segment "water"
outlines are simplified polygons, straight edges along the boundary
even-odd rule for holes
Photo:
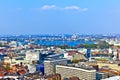
[[[85,40],[73,41],[64,41],[60,40],[56,41],[45,40],[41,40],[39,41],[35,41],[35,44],[46,45],[64,45],[65,44],[69,46],[78,46],[80,44],[94,44],[94,42],[90,40],[86,41]],[[25,43],[27,42],[22,42]]]
[[[80,44],[94,44],[94,42],[90,40],[86,41],[85,40],[81,40],[71,41],[73,40],[69,41],[57,40],[58,41],[54,40],[56,41],[44,40],[39,40],[41,41],[37,41],[33,42],[36,44],[45,45],[59,45],[57,46],[62,45],[74,46],[78,46]],[[25,41],[21,42],[23,44],[28,44],[30,42],[23,42]]]

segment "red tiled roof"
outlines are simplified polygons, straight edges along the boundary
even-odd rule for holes
[[[19,74],[23,74],[22,75],[26,73],[28,71],[24,70],[20,70],[19,72],[18,70]]]
[[[5,72],[4,71],[0,71],[0,76],[5,76]]]

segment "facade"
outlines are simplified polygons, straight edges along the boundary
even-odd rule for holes
[[[87,49],[86,57],[89,58],[91,57],[91,49]]]
[[[73,76],[73,77],[63,79],[66,80],[81,80],[77,77]]]
[[[86,59],[84,55],[85,54],[75,54],[72,56],[72,60],[85,60]]]
[[[44,76],[44,64],[37,64],[36,67],[36,71],[41,72]]]
[[[72,67],[59,65],[56,65],[56,73],[61,74],[62,79],[72,77],[70,76],[75,76],[82,80],[96,80],[96,70],[88,70],[76,67]]]
[[[17,42],[16,41],[12,41],[9,43],[10,47],[14,47],[13,48],[17,47]]]
[[[30,73],[35,73],[36,71],[36,66],[34,65],[28,65],[29,74]]]
[[[120,53],[118,53],[118,59],[120,62]]]
[[[101,79],[104,80],[120,80],[120,76],[112,76],[114,77],[107,78],[105,79]]]
[[[10,64],[11,63],[11,59],[8,57],[4,57],[4,62],[5,64],[9,63]]]
[[[67,59],[61,58],[63,59],[53,59],[45,60],[44,63],[45,70],[44,71],[46,75],[50,75],[56,73],[56,64],[65,64],[63,65],[67,64]]]
[[[31,62],[32,61],[36,61],[40,60],[40,53],[37,51],[27,51],[26,54],[26,60]]]
[[[109,74],[107,73],[103,73],[97,72],[96,75],[96,80],[100,80],[103,79],[108,78]]]

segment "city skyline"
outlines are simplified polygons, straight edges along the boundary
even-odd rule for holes
[[[71,34],[75,33],[92,34],[113,34],[111,33],[119,34],[119,28],[120,22],[119,24],[120,14],[120,4],[119,6],[120,1],[116,0],[115,1],[109,0],[102,0],[98,1],[94,0],[93,1],[85,0],[86,1],[78,0],[69,0],[71,1],[63,0],[59,1],[53,0],[52,1],[48,0],[16,0],[1,0],[0,3],[0,27],[1,29],[0,33],[1,35],[10,34],[67,34],[65,33]]]

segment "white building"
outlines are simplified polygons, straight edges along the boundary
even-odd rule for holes
[[[25,59],[28,61],[33,62],[31,61],[36,61],[40,60],[40,52],[36,51],[28,51],[25,53],[26,55]]]
[[[36,66],[34,65],[28,65],[29,74],[30,73],[35,73],[36,71]]]
[[[107,78],[105,79],[101,79],[104,80],[120,80],[120,76],[112,76],[114,77]]]
[[[17,47],[17,42],[16,41],[12,41],[9,43],[10,47],[14,47],[13,48]]]
[[[66,66],[60,65],[56,65],[56,73],[61,74],[62,79],[72,77],[70,76],[74,76],[79,77],[80,80],[96,80],[96,70],[89,69],[91,70],[84,69],[77,67]]]

